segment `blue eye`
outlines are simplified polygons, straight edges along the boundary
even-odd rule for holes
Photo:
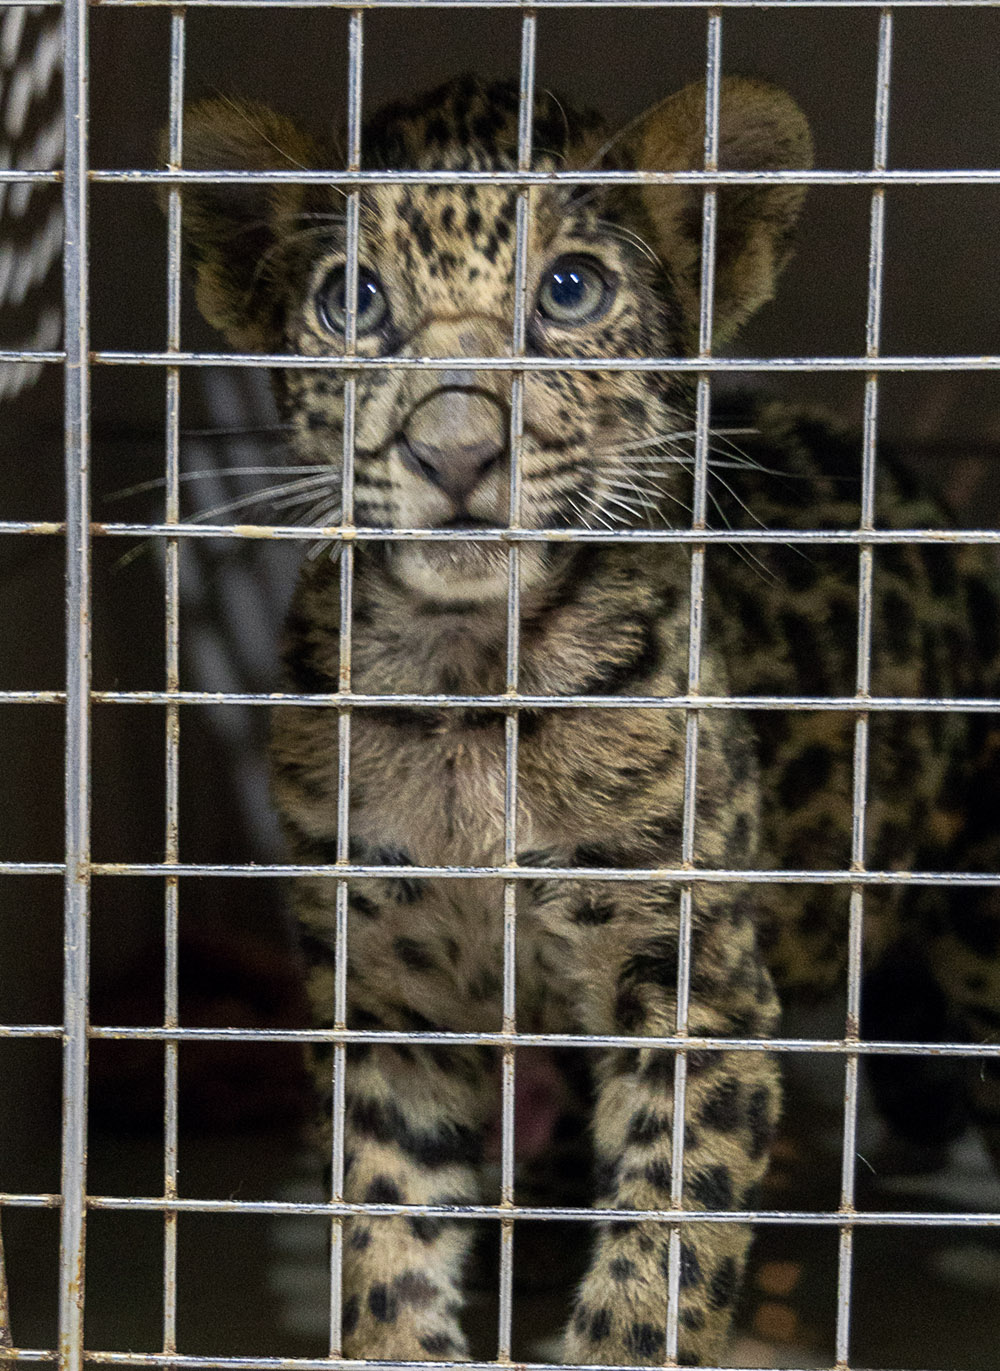
[[[388,310],[388,304],[384,289],[375,273],[363,266],[358,267],[358,290],[356,310],[356,326],[359,335],[375,331],[385,320]],[[340,266],[332,270],[325,279],[317,294],[317,307],[321,320],[330,331],[340,333],[344,331],[346,314],[346,267]]]
[[[545,317],[557,323],[572,324],[587,322],[598,317],[606,311],[615,292],[596,260],[580,256],[567,255],[557,259],[543,275],[539,288],[538,308]]]

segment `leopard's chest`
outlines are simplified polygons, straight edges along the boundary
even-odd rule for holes
[[[504,860],[507,753],[503,715],[495,711],[480,711],[471,722],[460,710],[399,710],[389,723],[374,716],[358,722],[352,748],[351,835],[365,846],[390,846],[406,852],[410,860],[419,865],[497,866]],[[511,808],[515,831],[534,828],[530,787],[519,796],[516,811]]]

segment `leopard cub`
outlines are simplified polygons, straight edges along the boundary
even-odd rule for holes
[[[689,712],[682,707],[615,708],[615,698],[688,695],[692,571],[690,545],[637,536],[690,518],[695,394],[690,371],[557,368],[524,372],[518,525],[553,536],[518,541],[520,694],[596,699],[597,707],[517,707],[517,865],[515,980],[519,1031],[632,1037],[633,1046],[561,1048],[576,1094],[589,1102],[594,1208],[646,1212],[636,1220],[595,1222],[592,1250],[564,1339],[567,1363],[663,1364],[672,1272],[677,1282],[680,1365],[720,1363],[750,1234],[730,1213],[752,1208],[780,1108],[777,1064],[762,1046],[778,1020],[777,991],[833,985],[844,968],[849,890],[809,874],[851,869],[855,715],[859,555],[849,542],[708,547],[699,691],[704,695],[832,697],[829,709],[704,708],[698,713],[692,871],[781,868],[806,874],[794,882],[692,881],[685,1092],[675,1097],[675,1051],[642,1043],[678,1032],[681,890],[676,879],[614,879],[607,870],[680,869],[690,853],[683,812]],[[348,883],[347,1027],[404,1032],[498,1033],[503,1022],[504,883],[495,876],[428,874],[420,868],[502,868],[505,859],[506,712],[473,697],[505,695],[509,526],[512,374],[501,367],[459,368],[446,359],[505,357],[513,344],[518,193],[510,182],[418,180],[361,189],[355,349],[362,359],[442,359],[440,368],[366,365],[355,373],[353,525],[386,534],[353,541],[351,691],[433,698],[355,707],[350,720],[350,860],[391,870]],[[701,189],[688,183],[572,185],[533,184],[527,217],[526,350],[529,360],[697,356],[702,264]],[[342,191],[319,183],[187,185],[182,203],[201,310],[238,348],[322,359],[345,351],[347,230]],[[498,1202],[481,1164],[493,1138],[499,1075],[495,1046],[420,1041],[355,1044],[347,1050],[345,1197],[349,1202],[439,1206]],[[979,715],[895,710],[871,715],[864,861],[871,869],[997,869],[993,742]],[[997,594],[977,550],[899,544],[875,549],[872,695],[900,697],[997,694]],[[394,1360],[467,1358],[461,1296],[475,1224],[458,1216],[359,1214],[344,1222],[344,1355]],[[860,447],[819,421],[762,404],[742,411],[740,446],[710,468],[711,517],[735,529],[858,529]],[[866,961],[924,968],[953,1031],[981,1040],[1000,1025],[1000,903],[989,887],[911,899],[889,884],[865,893]],[[518,88],[463,79],[375,115],[363,132],[364,167],[460,173],[517,170]],[[618,134],[546,94],[535,99],[533,169],[635,168],[683,172],[703,166],[705,90],[694,85],[663,101]],[[713,319],[718,348],[774,293],[803,188],[774,181],[724,186],[718,193]],[[316,703],[274,709],[273,790],[295,860],[314,866],[337,861],[338,707]],[[188,111],[184,156],[195,169],[323,168],[337,159],[288,120],[259,105],[209,101]],[[731,78],[722,84],[718,159],[723,170],[808,168],[811,135],[794,101],[766,83]],[[341,562],[326,553],[306,559],[286,626],[285,671],[290,691],[326,696],[340,689]],[[293,365],[273,373],[297,464],[328,476],[327,507],[340,488],[345,419],[344,373]],[[336,881],[317,872],[294,882],[315,1024],[334,1026]],[[526,1162],[578,1125],[553,1123],[573,1092],[538,1049],[517,1052],[517,1144]],[[880,458],[879,521],[907,529],[939,521],[937,510],[888,457]],[[986,1123],[1000,1121],[992,1063],[970,1085]],[[331,1118],[331,1051],[312,1055],[323,1118]],[[466,530],[468,540],[393,536],[395,530]],[[688,1213],[673,1248],[664,1211]]]

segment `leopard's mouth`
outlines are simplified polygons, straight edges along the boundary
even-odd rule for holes
[[[474,532],[478,530],[503,528],[508,526],[498,521],[478,517],[467,514],[459,514],[436,524],[435,527],[444,530],[450,530]]]

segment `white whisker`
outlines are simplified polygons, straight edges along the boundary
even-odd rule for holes
[[[237,467],[216,467],[195,471],[181,472],[177,478],[179,482],[183,483],[215,477],[223,479],[231,475],[248,475],[313,473],[332,469],[326,464],[316,464],[297,466],[284,464]],[[167,477],[160,476],[104,495],[102,498],[109,501],[118,500],[165,487],[167,483]]]
[[[314,475],[291,482],[265,488],[260,491],[250,493],[205,511],[199,511],[194,517],[194,522],[207,522],[220,515],[229,513],[256,504],[267,504],[276,496],[288,495],[298,491],[306,492],[330,483],[331,477]]]

